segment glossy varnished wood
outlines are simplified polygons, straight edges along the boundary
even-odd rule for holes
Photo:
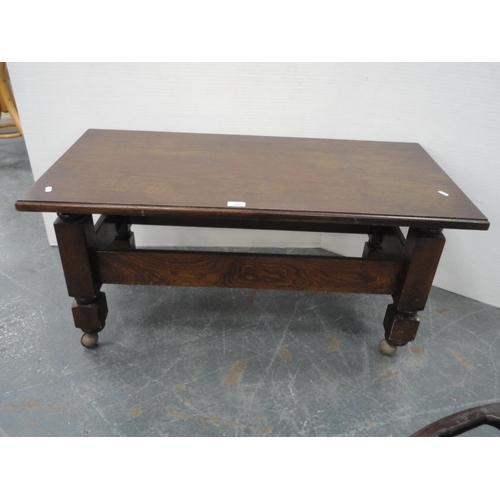
[[[96,258],[102,283],[152,285],[226,287],[357,293],[391,294],[397,292],[403,263],[388,261],[374,261],[352,258],[319,257],[286,255],[269,255],[246,253],[136,250],[134,251],[97,251]]]
[[[489,224],[486,218],[423,149],[419,144],[341,140],[100,130],[88,130],[16,203],[17,210],[77,213],[96,213],[135,216],[160,216],[263,220],[325,222],[341,224],[370,224],[399,226],[486,229]],[[227,207],[228,200],[246,202],[245,209]]]
[[[386,294],[394,296],[384,318],[385,339],[381,344],[382,353],[389,354],[414,339],[419,325],[418,314],[425,306],[444,244],[443,228],[488,229],[488,220],[418,144],[315,139],[95,130],[89,130],[16,203],[17,210],[57,212],[62,214],[55,226],[69,294],[74,297],[73,314],[76,326],[84,331],[81,343],[89,348],[97,344],[98,332],[104,327],[107,311],[106,297],[100,290],[102,283],[117,284],[225,287]],[[208,252],[191,252],[136,249],[131,226],[137,224],[354,233],[370,235],[361,258],[350,258]],[[94,228],[91,214],[103,214]],[[408,237],[404,237],[398,226],[409,226]],[[230,201],[244,203],[244,207],[227,206]]]

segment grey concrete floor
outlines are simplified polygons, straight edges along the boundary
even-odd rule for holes
[[[389,358],[379,354],[377,346],[383,336],[382,319],[391,297],[318,293],[191,288],[104,286],[110,312],[97,349],[88,350],[79,345],[80,332],[74,328],[57,249],[48,245],[41,214],[16,212],[13,205],[18,195],[32,184],[33,179],[23,139],[0,141],[0,436],[407,436],[433,421],[462,409],[500,401],[500,310],[433,287],[416,341]],[[470,432],[468,436],[497,436],[498,430],[485,426]]]

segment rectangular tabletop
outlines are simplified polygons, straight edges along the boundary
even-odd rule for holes
[[[284,220],[311,220],[341,224],[369,224],[472,229],[488,229],[489,223],[487,219],[419,144],[344,140],[106,130],[90,129],[16,202],[16,209],[25,211],[161,216],[180,214],[231,218],[280,217]]]

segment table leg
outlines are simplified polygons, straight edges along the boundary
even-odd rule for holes
[[[404,247],[405,239],[399,227],[393,227],[373,226],[369,237],[369,241],[364,245],[363,258],[371,260],[390,260],[399,261],[401,260]]]
[[[54,224],[61,259],[69,295],[75,299],[72,306],[72,310],[75,326],[84,332],[80,342],[86,347],[95,347],[98,341],[98,332],[104,328],[106,316],[108,311],[105,294],[100,292],[101,284],[91,251],[95,246],[96,235],[91,215],[75,215],[59,214],[58,218]]]
[[[441,230],[425,230],[410,228],[405,243],[403,251],[404,270],[399,291],[393,296],[394,302],[388,306],[384,320],[385,338],[380,344],[381,353],[389,355],[394,354],[398,346],[402,346],[415,339],[420,321],[416,312],[424,310],[445,242],[445,238]]]
[[[134,234],[131,230],[131,225],[128,217],[119,216],[106,216],[102,215],[95,225],[95,244],[97,248],[101,248],[118,250],[123,249],[135,249],[135,239]]]

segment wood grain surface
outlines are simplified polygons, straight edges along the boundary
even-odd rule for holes
[[[236,219],[273,217],[283,220],[309,219],[350,224],[380,224],[477,229],[488,229],[489,223],[486,218],[419,144],[321,139],[103,130],[88,130],[16,203],[17,210],[77,213],[101,213],[121,215],[174,216]],[[245,207],[227,207],[228,201],[245,202]]]
[[[193,286],[271,289],[358,293],[393,294],[398,288],[403,263],[390,261],[372,261],[355,258],[318,257],[286,255],[268,255],[245,253],[175,251],[138,250],[130,251],[113,251],[99,250],[95,255],[102,283],[178,286]]]

